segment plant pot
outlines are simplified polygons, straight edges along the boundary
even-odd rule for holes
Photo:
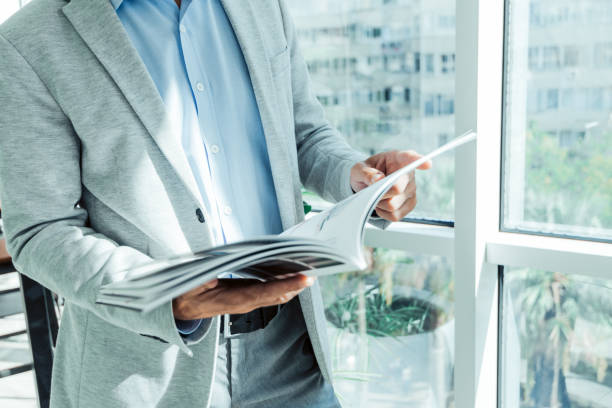
[[[393,337],[375,336],[351,332],[346,329],[340,329],[333,325],[328,325],[328,332],[332,349],[332,367],[334,374],[334,385],[343,407],[360,407],[445,408],[452,393],[454,358],[454,319],[430,331],[417,334]],[[403,289],[402,295],[432,300],[432,295],[422,291],[412,291]],[[434,302],[441,309],[449,308],[443,302]]]

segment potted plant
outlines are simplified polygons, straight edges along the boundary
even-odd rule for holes
[[[368,273],[355,273],[342,276],[336,282],[334,301],[327,305],[328,332],[331,339],[335,388],[343,406],[352,407],[447,407],[452,395],[454,332],[454,323],[449,312],[452,308],[448,302],[428,291],[394,284],[393,273],[397,266],[409,264],[413,261],[393,251],[378,249],[373,251],[372,267]]]

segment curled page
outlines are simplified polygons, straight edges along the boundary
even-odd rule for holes
[[[322,212],[283,232],[282,236],[316,238],[325,242],[345,256],[349,257],[356,268],[364,269],[368,266],[363,253],[363,245],[365,226],[368,219],[375,209],[378,203],[386,193],[402,176],[410,173],[426,162],[444,153],[476,139],[476,133],[471,130],[467,132],[419,159],[389,175],[337,204],[331,208]]]

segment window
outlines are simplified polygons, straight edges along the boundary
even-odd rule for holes
[[[451,267],[444,257],[415,255],[401,251],[377,248],[371,250],[371,268],[365,273],[353,273],[321,278],[332,356],[332,368],[337,396],[344,407],[375,407],[402,408],[407,406],[430,407],[446,407],[453,403],[454,337],[454,285]]]
[[[429,73],[434,73],[434,58],[433,54],[427,54],[425,55],[426,65],[426,72]]]
[[[449,139],[449,135],[445,133],[438,135],[438,144],[439,146],[443,146],[444,144],[448,143]]]
[[[558,99],[558,90],[556,89],[548,89],[546,93],[546,110],[555,110],[557,109],[559,104]]]
[[[413,72],[416,73],[420,73],[421,71],[420,66],[421,68],[421,53],[417,52],[415,53],[414,54],[414,67]]]
[[[340,59],[354,61],[347,70],[341,64],[338,70],[309,69],[315,92],[325,106],[328,119],[336,126],[354,147],[368,154],[393,149],[408,149],[424,152],[430,151],[438,146],[438,133],[454,134],[454,91],[455,51],[454,18],[455,0],[444,0],[431,5],[402,0],[367,2],[341,2],[330,0],[320,0],[314,3],[291,0],[288,3],[297,27],[302,50],[309,67],[324,65],[327,60],[333,65]],[[432,171],[418,173],[419,204],[410,217],[449,221],[453,219],[453,156],[449,155],[438,159]],[[332,97],[342,93],[347,96],[332,104]],[[372,97],[356,97],[371,91]],[[371,125],[363,126],[364,121],[368,121]]]
[[[607,90],[612,86],[612,75],[600,71],[593,83],[592,74],[572,76],[558,69],[560,62],[560,49],[564,49],[564,65],[585,72],[590,69],[589,62],[579,58],[579,49],[576,45],[562,46],[568,39],[567,32],[579,31],[580,24],[568,27],[549,19],[545,26],[532,23],[526,38],[519,13],[524,10],[523,3],[536,4],[539,15],[557,15],[556,3],[524,0],[510,0],[511,4],[508,29],[505,99],[505,151],[503,225],[504,229],[585,237],[596,239],[612,239],[612,185],[610,177],[612,173],[612,126],[609,117],[612,112],[606,101]],[[595,67],[612,67],[612,43],[607,42],[606,24],[596,23],[583,33],[581,49],[594,49]],[[590,0],[581,2],[585,8],[595,7],[600,12],[611,13],[612,3]],[[534,76],[523,75],[527,69],[535,70],[539,48],[542,50],[542,71]],[[538,96],[535,101],[527,95],[534,94]]]
[[[580,62],[579,58],[580,54],[580,50],[578,46],[573,45],[569,46],[565,46],[564,51],[564,67],[578,67]]]
[[[566,109],[572,109],[576,108],[575,98],[574,93],[575,95],[575,90],[572,88],[567,88],[562,90],[561,97],[561,108]]]
[[[596,68],[608,68],[612,67],[612,43],[608,42],[603,43],[595,44],[594,53],[594,64]]]
[[[591,88],[589,94],[589,109],[593,111],[603,111],[603,100],[604,88]]]
[[[444,54],[443,54],[440,56],[441,60],[441,72],[443,73],[447,73],[449,72],[449,68],[448,66],[449,60],[448,55]]]
[[[612,280],[602,280],[524,268],[506,268],[504,275],[502,332],[501,337],[502,367],[502,407],[596,407],[611,406],[612,396]]]
[[[558,46],[544,46],[542,50],[543,50],[542,57],[542,68],[546,70],[557,70],[560,66],[560,50]]]
[[[3,0],[0,4],[0,24],[4,22],[8,18],[31,0]]]
[[[435,100],[434,95],[428,95],[425,99],[424,113],[426,117],[434,116],[435,112]]]
[[[528,65],[530,70],[535,71],[539,69],[540,67],[540,48],[538,47],[529,47],[528,52]]]

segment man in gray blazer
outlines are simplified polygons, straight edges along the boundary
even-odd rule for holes
[[[53,368],[51,405],[57,407],[338,407],[331,384],[324,314],[318,283],[301,276],[274,283],[257,284],[223,280],[201,287],[145,315],[95,303],[99,286],[122,278],[124,270],[157,258],[197,250],[262,234],[278,233],[303,219],[301,184],[336,202],[419,157],[413,152],[389,152],[367,158],[351,149],[327,121],[310,87],[306,66],[298,49],[295,30],[283,0],[95,0],[35,0],[0,27],[0,191],[8,248],[18,269],[66,299]],[[416,186],[413,175],[399,182],[378,206],[378,215],[389,220],[399,220],[416,205]]]

